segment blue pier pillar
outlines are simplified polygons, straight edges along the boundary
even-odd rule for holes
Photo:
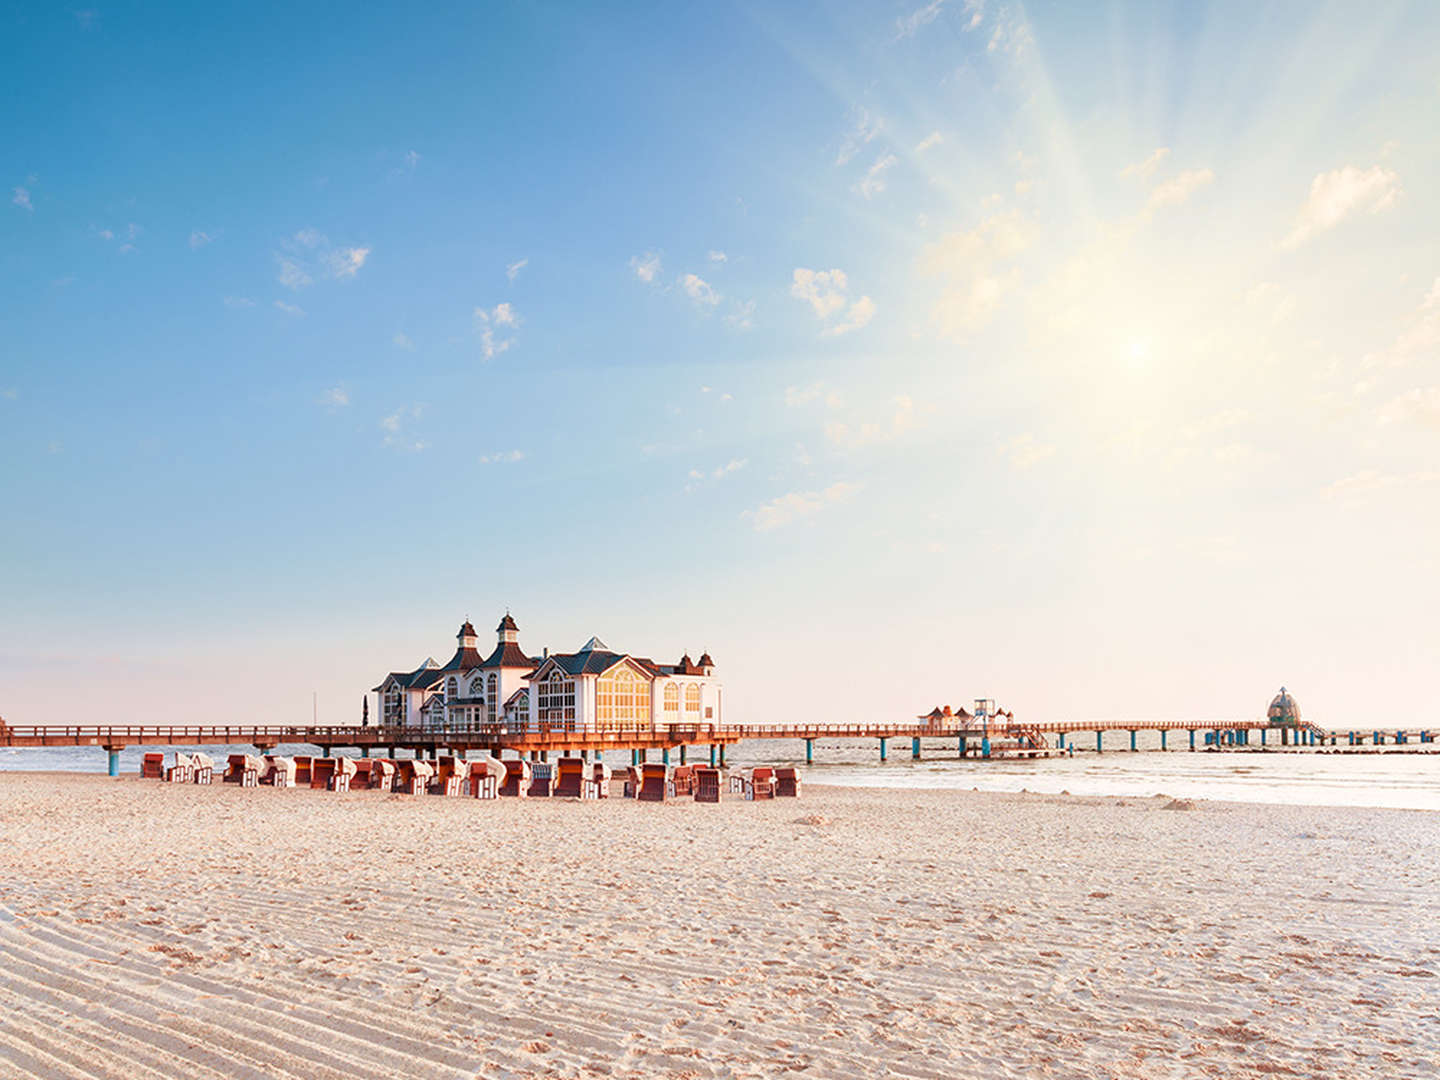
[[[1260,728],[1260,740],[1262,746],[1266,745],[1267,737],[1267,728]]]
[[[1161,745],[1160,748],[1163,752],[1168,749],[1167,745],[1168,739],[1167,740],[1168,731],[1163,728],[1160,732],[1160,741]]]
[[[912,758],[918,761],[921,757],[921,741],[919,737],[912,737]]]
[[[107,748],[108,756],[108,775],[111,777],[118,777],[119,773],[119,749],[113,749]]]
[[[679,748],[679,763],[682,765],[686,764],[687,758],[687,747],[682,744]]]
[[[1096,734],[1096,753],[1103,753],[1103,732],[1097,729]]]
[[[1189,731],[1189,748],[1191,752],[1195,751],[1195,729],[1191,728]]]
[[[806,754],[806,765],[813,764],[814,742],[814,738],[808,738],[805,740]]]
[[[594,751],[594,761],[597,763],[603,763],[604,758],[603,757],[605,751],[598,749]]]
[[[1065,749],[1066,745],[1066,734],[1062,732],[1058,734],[1058,739],[1057,744],[1059,749]]]
[[[726,761],[726,748],[725,744],[720,744],[719,749],[719,765],[723,767]]]
[[[1348,733],[1348,745],[1352,746],[1356,745],[1356,734],[1353,730]]]
[[[1133,729],[1129,732],[1130,738],[1130,750],[1133,752],[1137,751],[1137,731]]]
[[[887,749],[887,737],[880,737],[879,742],[880,758],[882,762],[886,760],[888,756]]]
[[[960,735],[958,738],[958,750],[960,757],[964,757],[967,752],[967,745],[968,741],[966,735]]]
[[[982,737],[981,747],[982,757],[986,759],[990,758],[991,754],[991,750],[990,741],[987,734]]]
[[[670,759],[670,752],[668,747],[662,748],[662,763],[667,764],[668,766]]]
[[[1378,746],[1383,745],[1383,736],[1378,730],[1373,733],[1374,745]]]
[[[712,743],[710,746],[710,765],[712,768],[716,766],[716,745]]]

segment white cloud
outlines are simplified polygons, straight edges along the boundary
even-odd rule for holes
[[[280,244],[282,249],[274,254],[278,265],[277,279],[282,285],[295,291],[307,287],[319,277],[334,279],[353,278],[366,263],[373,250],[367,246],[333,247],[325,236],[314,228],[304,228]]]
[[[399,408],[393,413],[380,419],[379,425],[384,433],[383,442],[384,446],[407,452],[418,452],[426,448],[427,444],[409,432],[411,422],[419,419],[423,411],[423,406],[417,404]]]
[[[303,309],[297,305],[291,304],[278,299],[274,301],[274,306],[281,311],[294,316],[303,316],[305,313]]]
[[[212,242],[214,238],[207,233],[198,229],[191,232],[188,239],[189,246],[193,249],[198,249]]]
[[[710,250],[707,255],[708,260],[715,263],[723,263],[727,262],[728,256],[724,251],[714,250]]]
[[[1149,179],[1169,156],[1172,151],[1167,147],[1159,147],[1142,161],[1128,165],[1118,172],[1121,178],[1136,177],[1143,179]]]
[[[1144,216],[1148,218],[1157,210],[1165,207],[1181,205],[1189,199],[1192,194],[1213,182],[1215,177],[1211,168],[1184,170],[1175,177],[1156,186],[1152,190],[1143,212]]]
[[[845,295],[848,285],[846,274],[841,270],[817,271],[805,268],[796,268],[793,272],[791,295],[811,304],[818,319],[826,319],[845,306]]]
[[[1381,365],[1396,367],[1405,365],[1433,351],[1440,352],[1440,277],[1437,277],[1404,329],[1390,347],[1380,352],[1368,354],[1364,357],[1362,365],[1366,370]]]
[[[947,0],[932,0],[924,6],[896,20],[896,41],[914,35],[920,28],[933,22],[941,15]],[[964,0],[962,11],[967,16],[964,28],[967,32],[980,26],[984,17],[984,0]]]
[[[687,273],[679,279],[682,288],[690,298],[699,304],[712,307],[720,302],[721,297],[706,281],[692,273]]]
[[[516,449],[506,452],[497,452],[480,456],[478,460],[481,465],[495,464],[516,463],[524,459],[525,453]]]
[[[744,468],[748,463],[748,459],[732,459],[725,464],[714,469],[711,474],[712,478],[717,480],[740,470]]]
[[[1389,490],[1411,490],[1440,484],[1440,471],[1420,471],[1403,474],[1385,474],[1368,469],[1351,474],[1333,482],[1321,490],[1326,499],[1358,499]]]
[[[860,488],[857,484],[839,481],[819,491],[792,492],[777,497],[752,510],[743,511],[742,517],[750,520],[754,529],[759,532],[769,531],[815,515],[827,507],[846,500],[855,494]]]
[[[325,264],[334,278],[352,278],[365,264],[372,249],[365,247],[352,247],[330,252],[325,256]]]
[[[284,286],[293,290],[298,290],[313,283],[313,278],[295,260],[283,257],[278,257],[279,269],[277,276],[278,282]]]
[[[886,183],[884,174],[897,163],[897,157],[893,154],[885,154],[876,160],[859,183],[856,188],[867,200],[885,190]]]
[[[481,340],[482,351],[485,359],[489,360],[506,351],[514,344],[514,336],[497,340],[496,327],[517,328],[521,318],[509,302],[496,305],[493,309],[487,310],[481,306],[474,309],[475,326]]]
[[[33,205],[31,201],[31,193],[26,187],[20,186],[13,187],[13,193],[11,203],[16,206],[28,212],[33,212]]]
[[[630,265],[638,279],[647,283],[653,283],[661,268],[661,258],[659,254],[652,252],[647,252],[642,256],[638,255],[631,258]]]
[[[348,393],[341,385],[327,389],[321,396],[318,402],[332,410],[350,405],[350,398]]]
[[[409,169],[414,170],[417,166],[422,156],[413,149],[406,152],[403,158],[406,165]]]
[[[824,382],[816,382],[804,387],[794,386],[787,387],[784,392],[784,401],[787,407],[802,407],[818,400],[826,395],[826,404],[832,407],[837,407],[841,402],[839,394],[832,390],[827,393]]]
[[[255,306],[255,302],[252,298],[241,296],[226,295],[223,299],[224,305],[231,308],[247,308]]]
[[[737,330],[750,330],[753,326],[753,318],[756,308],[756,303],[754,299],[743,301],[737,301],[733,303],[731,313],[726,316],[726,321]]]
[[[872,118],[866,110],[857,110],[856,123],[845,136],[835,162],[837,166],[845,165],[866,145],[877,136],[883,125],[879,118]]]
[[[901,394],[895,397],[892,402],[894,411],[888,423],[868,421],[853,426],[842,421],[834,420],[826,423],[824,431],[827,440],[838,446],[853,449],[892,441],[915,427],[917,423],[914,402],[909,396]]]
[[[918,264],[920,275],[942,278],[945,283],[940,296],[932,310],[932,318],[941,337],[954,341],[964,341],[987,323],[998,308],[1002,298],[1019,284],[1020,270],[1011,264],[1029,245],[1032,231],[1029,224],[1013,211],[986,219],[970,232],[948,234],[922,251]]]
[[[528,265],[528,257],[516,261],[507,265],[506,270],[506,276],[510,281],[514,281],[519,273]]]
[[[1398,395],[1380,410],[1380,422],[1387,424],[1401,422],[1413,423],[1425,428],[1440,431],[1440,386],[1414,388]]]
[[[1040,442],[1033,434],[1026,432],[1008,441],[999,448],[999,453],[1010,461],[1011,466],[1018,470],[1025,470],[1055,455],[1056,448],[1052,445]]]
[[[1001,9],[995,22],[995,27],[987,46],[987,51],[993,53],[1003,53],[1013,57],[1018,57],[1024,54],[1033,43],[1033,36],[1028,22],[1024,17],[1008,7]]]
[[[876,305],[868,295],[864,295],[852,304],[841,321],[834,325],[826,328],[822,333],[826,336],[839,336],[864,327],[870,322],[876,311]]]
[[[18,397],[18,390],[13,387],[9,387],[2,390],[0,390],[0,398],[3,398],[7,400],[16,400]]]
[[[98,230],[95,234],[102,239],[108,241],[113,239],[114,235],[113,231],[107,228],[107,229]]]
[[[1353,213],[1377,213],[1393,206],[1402,194],[1398,175],[1390,170],[1377,165],[1363,170],[1352,165],[1317,175],[1312,182],[1308,198],[1298,215],[1294,227],[1281,243],[1282,248],[1293,249],[1315,234],[1331,229]]]
[[[397,332],[392,339],[392,343],[396,346],[407,351],[413,351],[415,347],[413,342],[404,332]]]
[[[914,151],[917,154],[921,154],[939,145],[943,142],[942,134],[938,131],[934,131],[927,136],[919,143],[915,146]]]

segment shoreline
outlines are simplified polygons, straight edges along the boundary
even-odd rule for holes
[[[0,784],[0,1075],[124,1078],[150,1069],[162,1076],[459,1077],[769,1077],[787,1069],[806,1077],[1126,1076],[1419,1075],[1440,1053],[1433,1015],[1440,942],[1431,907],[1440,887],[1440,818],[1385,809],[1196,802],[1191,811],[1165,810],[1166,800],[914,789],[906,799],[872,789],[806,786],[800,799],[745,803],[463,799],[196,785],[79,775],[10,772]]]

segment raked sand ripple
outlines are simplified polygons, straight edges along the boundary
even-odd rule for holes
[[[437,1077],[1321,1077],[1434,1075],[1440,1056],[1440,814],[1211,804],[1166,811],[1167,799],[1105,801],[1046,796],[809,788],[799,802],[641,805],[627,800],[494,802],[287,790],[183,787],[90,777],[0,773],[0,1077]]]

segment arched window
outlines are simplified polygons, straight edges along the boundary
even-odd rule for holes
[[[680,708],[680,686],[673,682],[669,682],[664,686],[663,695],[664,712],[668,715],[673,714],[678,715]]]
[[[483,681],[480,675],[475,676],[470,685],[469,696],[473,698],[478,698],[483,696]]]
[[[575,682],[567,677],[557,668],[538,685],[537,719],[541,721],[574,720],[575,716]]]
[[[648,725],[650,721],[650,681],[626,664],[621,664],[597,680],[597,720],[614,727],[631,728]]]
[[[451,698],[458,696],[458,681],[456,677],[452,675],[447,682],[447,696]]]
[[[498,697],[498,679],[496,674],[492,673],[488,677],[488,685],[487,702],[492,709],[497,709],[500,704]]]
[[[692,713],[699,714],[701,705],[701,690],[699,684],[691,683],[686,685],[685,696],[685,705],[687,714]]]

